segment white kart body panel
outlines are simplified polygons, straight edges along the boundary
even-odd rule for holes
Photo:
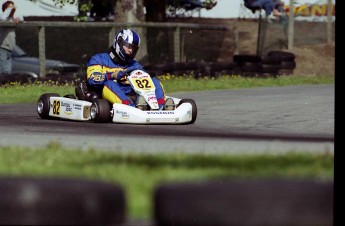
[[[50,105],[49,116],[67,119],[81,121],[87,121],[91,119],[90,114],[90,112],[91,102],[63,97],[50,97]]]
[[[143,124],[181,124],[191,122],[192,118],[192,105],[188,103],[182,103],[179,107],[172,111],[156,111],[158,110],[150,111],[144,111],[127,105],[119,104],[114,103],[113,108],[114,113],[112,120],[115,123],[120,123]]]
[[[113,116],[112,121],[115,123],[142,124],[181,124],[190,122],[192,119],[192,105],[188,103],[182,103],[179,107],[172,111],[168,111],[164,110],[163,111],[155,110],[145,111],[132,107],[128,105],[114,103],[113,106]],[[73,99],[65,97],[50,97],[50,105],[49,116],[71,120],[80,121],[91,121],[90,110],[92,103],[87,101]],[[169,96],[166,96],[173,99],[175,104],[177,105],[181,99]]]

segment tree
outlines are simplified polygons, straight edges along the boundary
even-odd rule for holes
[[[145,18],[147,22],[162,22],[166,21],[166,14],[167,0],[144,0],[144,4],[146,9],[146,18]]]

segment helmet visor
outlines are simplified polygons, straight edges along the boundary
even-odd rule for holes
[[[127,42],[121,37],[120,37],[118,42],[121,52],[127,57],[133,59],[136,55],[139,48],[138,46],[131,44]]]

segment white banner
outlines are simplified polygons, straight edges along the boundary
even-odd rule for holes
[[[200,16],[204,18],[247,18],[245,17],[252,18],[256,16],[249,10],[245,8],[243,4],[244,0],[218,0],[216,6],[210,10],[202,9],[198,15],[197,14],[193,15],[196,17]],[[318,20],[322,19],[327,16],[327,10],[328,0],[294,0],[295,4],[294,5],[294,12],[296,16],[296,19],[314,20]],[[284,2],[286,11],[289,11],[290,0],[281,0]],[[335,20],[335,0],[332,0],[332,14]]]
[[[79,12],[78,9],[78,5],[74,4],[75,5],[66,4],[64,7],[60,8],[61,7],[55,5],[54,1],[50,0],[37,0],[33,1],[25,0],[11,0],[15,3],[16,9],[16,13],[17,13],[25,17],[28,16],[77,16]],[[0,0],[0,4],[2,5],[6,0]]]

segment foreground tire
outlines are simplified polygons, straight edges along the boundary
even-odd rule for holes
[[[190,103],[192,106],[192,119],[190,123],[191,124],[193,124],[195,121],[197,117],[197,107],[195,101],[191,99],[183,99],[179,102],[178,107],[182,104],[185,103]]]
[[[45,93],[47,94],[42,94],[39,99],[37,103],[37,109],[39,116],[43,119],[49,119],[53,117],[49,116],[50,106],[50,97],[59,97],[60,95],[56,93]]]
[[[125,222],[126,212],[125,192],[120,185],[88,180],[55,178],[30,178],[22,177],[4,178],[0,178],[0,205],[1,209],[0,214],[0,225],[121,225]]]
[[[98,123],[106,123],[111,121],[111,108],[110,104],[107,100],[103,99],[95,99],[92,101],[91,110],[91,120]]]
[[[193,225],[206,226],[210,225],[217,226],[288,226],[292,226],[311,225],[315,226],[332,225],[333,221],[333,182],[326,182],[310,180],[287,180],[281,179],[251,180],[242,180],[225,179],[221,180],[217,180],[190,182],[172,182],[159,185],[154,192],[154,214],[157,226],[180,226]]]

